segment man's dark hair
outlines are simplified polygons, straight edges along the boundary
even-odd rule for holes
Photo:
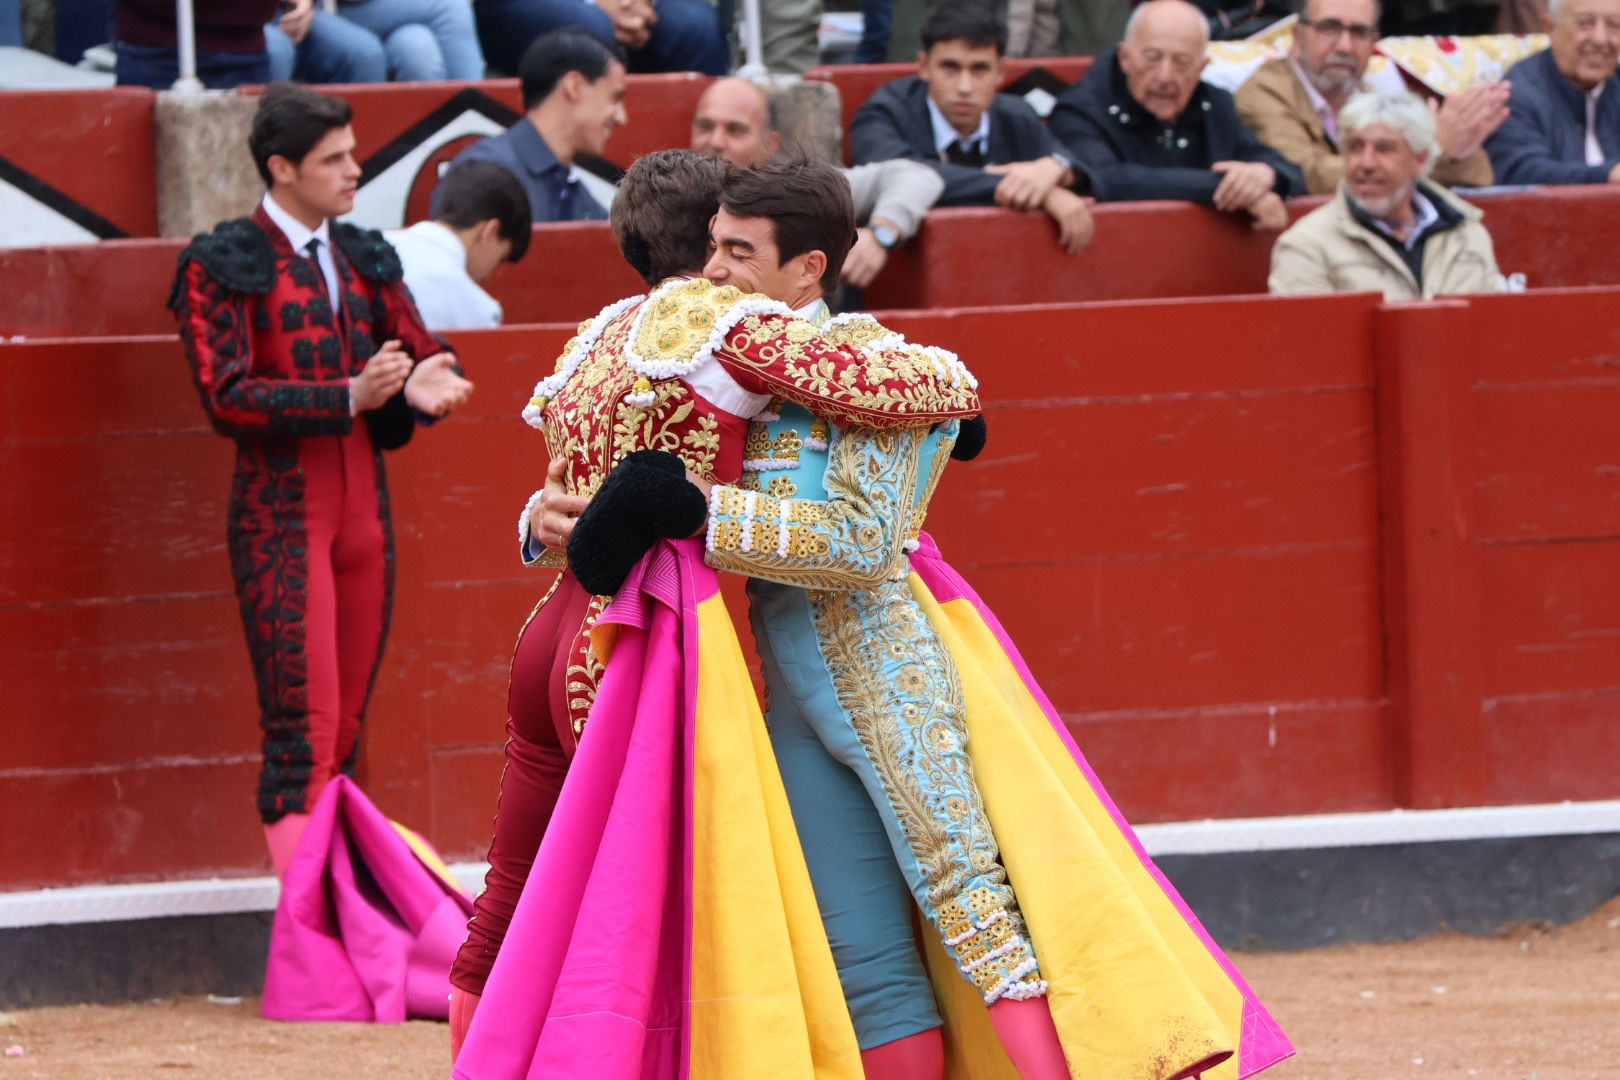
[[[634,161],[620,183],[610,211],[610,223],[623,256],[633,269],[650,285],[677,274],[700,272],[708,261],[710,221],[718,210],[721,185],[728,167],[721,158],[685,149],[672,149],[650,153]]]
[[[925,53],[939,43],[960,40],[974,47],[994,46],[999,56],[1006,54],[1008,34],[1005,22],[995,10],[981,0],[950,0],[934,7],[925,18],[921,30],[921,42]]]
[[[279,155],[298,165],[330,131],[350,125],[353,115],[351,106],[343,99],[324,95],[291,82],[276,82],[265,87],[254,115],[248,144],[257,169],[267,186],[274,184],[269,165],[270,158]]]
[[[521,81],[523,109],[527,113],[552,94],[562,78],[569,72],[578,71],[589,81],[594,82],[602,77],[614,61],[624,64],[626,60],[624,51],[616,42],[606,41],[587,31],[564,27],[538,37],[527,48],[519,61],[518,72]]]
[[[780,155],[758,167],[729,169],[721,190],[720,205],[738,217],[763,217],[772,221],[780,265],[799,255],[820,249],[828,261],[820,282],[824,292],[830,294],[837,286],[842,267],[855,236],[855,217],[850,184],[841,171],[832,165],[798,156]]]
[[[442,178],[435,191],[437,206],[435,221],[454,229],[468,229],[491,219],[499,222],[499,235],[512,245],[506,261],[515,262],[524,256],[530,244],[532,219],[530,205],[526,192],[514,174],[504,166],[493,162],[475,160],[459,164]]]

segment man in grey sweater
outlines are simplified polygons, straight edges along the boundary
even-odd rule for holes
[[[843,264],[842,281],[859,288],[869,285],[885,266],[890,251],[916,233],[928,209],[933,206],[944,188],[936,172],[914,161],[894,160],[842,170],[850,182],[858,221],[857,240]],[[722,157],[736,165],[748,167],[765,161],[780,148],[781,139],[772,122],[770,101],[764,89],[744,79],[734,77],[717,80],[702,94],[693,117],[690,148]]]

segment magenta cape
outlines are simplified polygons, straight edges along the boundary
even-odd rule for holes
[[[449,971],[471,912],[471,901],[452,880],[437,855],[419,836],[388,820],[346,776],[330,781],[316,804],[292,862],[287,868],[273,922],[262,1009],[265,1018],[293,1021],[349,1021],[397,1023],[409,1018],[444,1019],[448,1016]]]
[[[713,571],[702,565],[700,543],[662,543],[641,565],[603,616],[600,645],[611,648],[591,720],[454,1071],[455,1080],[582,1077],[604,1080],[862,1078],[859,1056],[758,708]],[[1146,855],[989,611],[926,539],[913,559],[912,591],[960,668],[975,772],[1051,991],[1048,999],[1071,1067],[1085,1077],[1171,1077],[1203,1061],[1208,1080],[1246,1077],[1292,1053],[1292,1046],[1234,968]],[[945,1028],[951,1080],[1017,1080],[994,1038],[982,1003],[931,942],[928,957]]]

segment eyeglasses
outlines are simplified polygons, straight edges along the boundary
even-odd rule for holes
[[[1317,20],[1308,20],[1301,18],[1299,21],[1300,25],[1306,26],[1331,39],[1336,38],[1342,33],[1348,33],[1356,42],[1367,43],[1378,38],[1379,31],[1376,26],[1361,24],[1350,24],[1335,19]]]

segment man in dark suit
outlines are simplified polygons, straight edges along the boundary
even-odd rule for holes
[[[1017,210],[1043,210],[1055,220],[1064,250],[1076,255],[1091,239],[1092,223],[1087,202],[1073,190],[1079,177],[1077,169],[1028,104],[1016,96],[998,93],[1006,42],[1006,25],[980,0],[952,0],[933,9],[922,29],[923,50],[918,56],[919,75],[881,86],[855,114],[851,130],[852,157],[856,165],[904,158],[923,162],[935,169],[946,183],[939,205],[1001,205]]]
[[[577,154],[601,155],[614,127],[628,122],[623,102],[626,72],[622,49],[585,31],[566,29],[540,36],[526,49],[519,67],[525,115],[503,134],[473,143],[454,158],[451,169],[465,161],[492,161],[505,167],[517,177],[529,197],[533,222],[606,219],[608,213],[581,184],[573,162]],[[432,203],[432,216],[437,220],[440,210],[437,188]]]
[[[1250,215],[1257,229],[1280,230],[1289,225],[1283,199],[1306,191],[1300,170],[1262,142],[1239,120],[1231,93],[1201,82],[1208,41],[1208,23],[1199,9],[1184,0],[1148,0],[1133,11],[1124,40],[1113,53],[1098,58],[1086,74],[1061,94],[1048,120],[1052,131],[1079,163],[1090,183],[1090,193],[1100,200],[1178,199],[1202,203],[1221,211]]]

